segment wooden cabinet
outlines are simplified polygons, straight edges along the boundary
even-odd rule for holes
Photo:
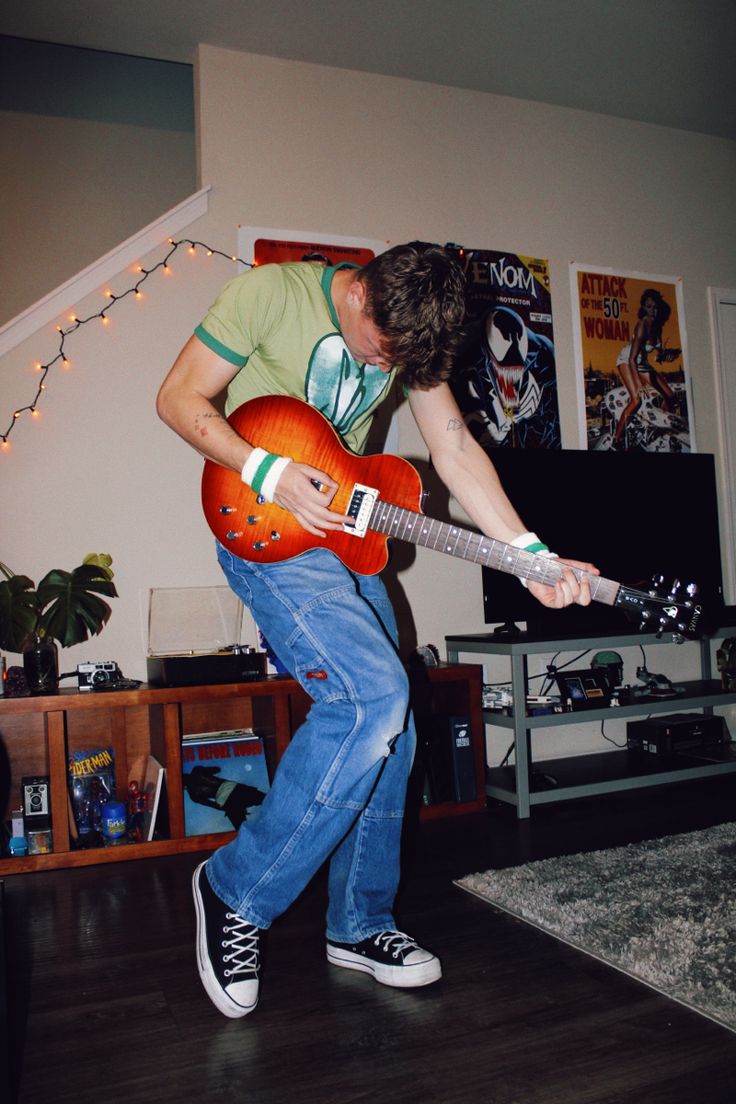
[[[480,665],[455,663],[411,671],[410,679],[412,704],[417,732],[417,755],[411,782],[409,807],[419,804],[421,819],[431,820],[485,809],[487,802],[485,791],[485,742],[482,709],[482,669]],[[424,805],[423,799],[427,789],[425,783],[427,764],[425,756],[431,755],[432,744],[443,745],[446,751],[438,756],[438,770],[443,773],[452,771],[450,760],[452,756],[450,723],[453,718],[467,720],[469,727],[470,748],[469,753],[472,757],[475,783],[473,799],[461,801],[450,799]]]
[[[3,819],[8,821],[11,809],[20,806],[21,778],[40,774],[49,778],[53,841],[53,853],[0,859],[0,875],[132,859],[213,848],[229,840],[234,833],[191,836],[185,835],[180,743],[184,734],[250,727],[264,738],[269,769],[273,772],[292,735],[306,714],[310,700],[295,680],[277,677],[235,684],[157,689],[145,686],[132,690],[81,693],[70,689],[46,697],[0,698],[0,750],[9,772],[9,793]],[[70,834],[67,764],[68,751],[102,747],[114,748],[118,799],[125,799],[130,766],[135,760],[152,754],[167,770],[160,819],[166,827],[165,838],[119,846],[73,849]],[[421,724],[427,725],[429,717],[461,714],[470,717],[476,754],[477,788],[475,802],[444,803],[421,809],[422,818],[450,815],[485,805],[480,668],[471,664],[429,669],[411,676],[412,694]]]
[[[186,837],[184,826],[181,763],[181,741],[183,734],[250,726],[263,736],[270,768],[274,768],[308,706],[308,698],[295,680],[271,677],[257,682],[195,687],[156,689],[144,686],[134,690],[83,693],[66,689],[50,697],[0,698],[0,736],[10,770],[10,796],[4,819],[8,819],[11,808],[19,805],[21,778],[31,775],[49,776],[53,840],[53,853],[0,859],[0,875],[59,867],[84,865],[204,849],[220,845],[233,834]],[[68,750],[110,746],[114,749],[118,798],[125,799],[129,765],[142,756],[154,755],[167,770],[161,819],[167,826],[167,838],[121,846],[72,850],[70,838],[67,775]]]

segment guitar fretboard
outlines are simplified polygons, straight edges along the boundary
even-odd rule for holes
[[[561,566],[554,558],[542,557],[468,529],[427,517],[416,512],[383,501],[379,498],[374,505],[368,528],[396,538],[525,579],[552,585],[562,576]],[[575,575],[580,579],[585,575],[590,583],[592,600],[614,606],[620,589],[619,583],[574,568]]]

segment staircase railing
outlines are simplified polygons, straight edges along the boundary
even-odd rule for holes
[[[0,329],[0,357],[5,354],[117,274],[206,213],[211,186],[208,185],[175,206],[5,324]]]

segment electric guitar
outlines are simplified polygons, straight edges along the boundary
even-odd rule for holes
[[[319,546],[329,549],[352,571],[362,574],[377,574],[387,563],[389,538],[400,539],[528,580],[553,585],[563,572],[557,560],[530,553],[471,530],[429,518],[421,512],[422,486],[417,470],[405,459],[387,454],[360,456],[346,449],[330,422],[320,412],[297,398],[268,396],[247,401],[227,419],[235,431],[252,444],[327,472],[339,486],[330,508],[352,519],[353,523],[319,538],[303,529],[289,511],[268,502],[241,481],[240,474],[206,459],[202,480],[202,502],[206,521],[217,539],[237,556],[251,562],[270,563],[287,560]],[[587,574],[593,600],[623,610],[639,620],[641,630],[659,633],[670,632],[679,640],[696,636],[702,608],[693,601],[698,588],[675,583],[665,594],[660,579],[646,592],[573,568],[578,579]]]

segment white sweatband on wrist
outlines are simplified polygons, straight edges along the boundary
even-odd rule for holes
[[[548,551],[548,548],[539,538],[536,533],[530,532],[525,532],[516,537],[510,543],[512,547],[516,547],[526,551],[535,552],[541,552],[544,550]]]
[[[510,545],[546,558],[557,558],[557,554],[550,551],[548,547],[543,543],[535,533],[531,532],[525,532],[510,542]],[[520,584],[526,589],[528,585],[527,580],[518,576]]]
[[[260,465],[267,456],[267,451],[259,447],[253,447],[242,469],[241,478],[243,482],[250,486],[254,475]]]
[[[275,491],[280,478],[284,470],[292,461],[290,457],[285,457],[279,456],[273,463],[262,481],[260,489],[260,493],[265,500],[270,503],[274,501]]]

